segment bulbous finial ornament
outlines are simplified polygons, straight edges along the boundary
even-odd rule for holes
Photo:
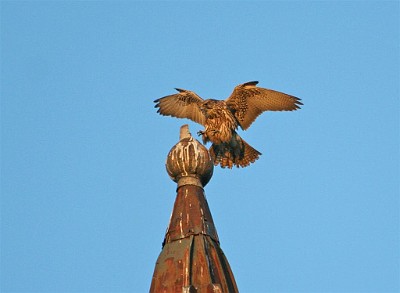
[[[178,187],[185,185],[194,185],[204,187],[212,177],[214,165],[211,157],[206,147],[192,137],[189,131],[188,125],[182,125],[180,132],[180,140],[170,151],[167,157],[166,166],[167,171],[172,180],[178,183]]]

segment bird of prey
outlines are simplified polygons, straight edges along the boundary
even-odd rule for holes
[[[291,111],[299,109],[302,104],[299,98],[273,90],[257,87],[258,81],[251,81],[235,87],[231,95],[225,100],[208,99],[204,100],[195,93],[191,91],[177,88],[178,93],[160,98],[154,101],[159,114],[166,116],[171,116],[179,118],[188,118],[204,126],[204,130],[197,133],[202,136],[203,143],[212,142],[209,151],[215,165],[219,165],[223,168],[227,167],[230,168],[234,165],[238,167],[245,167],[254,162],[261,154],[241,138],[236,131],[239,126],[244,130],[248,129],[257,117],[264,111]]]

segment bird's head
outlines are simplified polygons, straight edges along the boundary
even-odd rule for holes
[[[200,105],[200,109],[203,113],[208,111],[209,110],[214,109],[216,104],[219,101],[212,99],[206,99],[208,100],[204,100]]]
[[[205,116],[209,118],[218,117],[220,114],[221,108],[222,104],[220,103],[224,101],[221,101],[213,99],[207,99],[202,102],[200,106],[200,109]]]

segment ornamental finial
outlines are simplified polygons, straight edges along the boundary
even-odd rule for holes
[[[167,157],[166,166],[167,172],[173,181],[178,183],[178,187],[185,185],[194,185],[204,187],[212,177],[214,165],[207,148],[191,136],[188,125],[183,125],[180,130],[180,140],[170,151]]]

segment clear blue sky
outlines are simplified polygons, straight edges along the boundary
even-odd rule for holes
[[[189,88],[205,98],[226,99],[236,84],[258,79],[261,86],[289,93],[303,99],[304,107],[299,112],[263,113],[242,137],[264,154],[255,164],[245,169],[224,170],[216,168],[206,193],[223,249],[228,258],[241,292],[399,292],[399,1],[276,2],[239,2],[27,1],[1,1],[1,292],[147,292],[175,198],[175,184],[169,179],[164,166],[167,153],[178,140],[179,127],[189,121],[158,116],[152,100],[173,93],[173,87]],[[200,125],[188,123],[193,134],[202,129]]]

